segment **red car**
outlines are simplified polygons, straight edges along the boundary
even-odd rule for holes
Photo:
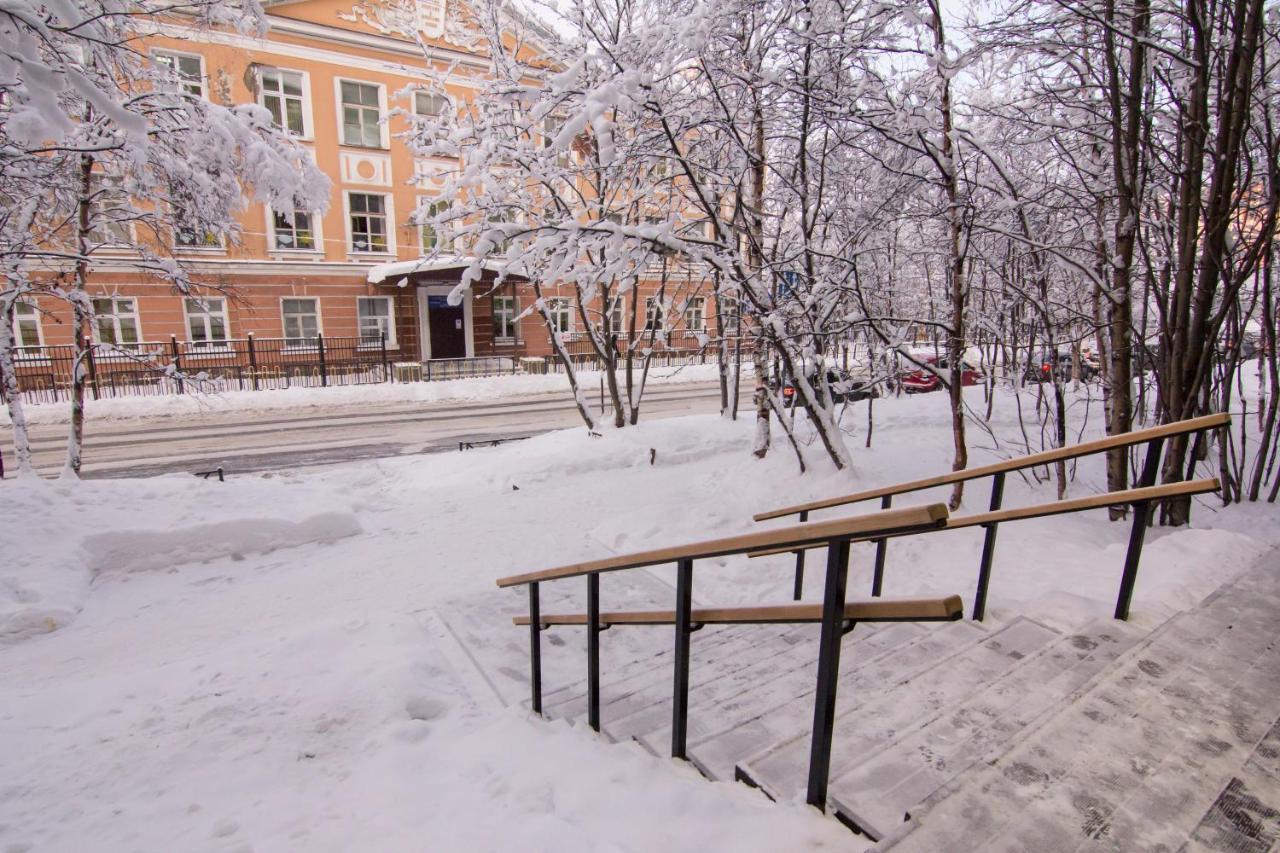
[[[940,378],[932,372],[919,369],[903,375],[901,379],[903,390],[909,393],[921,393],[934,391],[943,387]],[[961,381],[962,386],[972,386],[980,384],[986,377],[981,372],[966,362],[962,362]],[[949,375],[950,366],[947,357],[926,356],[918,360],[936,367],[937,370],[945,375]]]

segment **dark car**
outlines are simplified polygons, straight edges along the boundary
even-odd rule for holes
[[[831,391],[832,403],[854,402],[879,396],[875,384],[869,381],[852,377],[834,368],[829,368],[827,372],[827,381]],[[798,393],[792,378],[787,377],[782,386],[781,391],[784,405],[789,408],[795,404]],[[818,377],[814,376],[810,381],[814,383]]]
[[[1070,353],[1058,352],[1045,352],[1029,364],[1025,376],[1026,381],[1037,382],[1051,382],[1055,375],[1061,381],[1071,381],[1073,374],[1072,357]],[[1098,375],[1098,366],[1091,358],[1082,354],[1080,361],[1080,377],[1082,381],[1090,381]]]
[[[920,369],[905,373],[901,378],[901,386],[906,393],[922,393],[935,391],[942,387],[942,381],[934,372]],[[985,378],[983,373],[966,362],[961,363],[961,386],[972,386],[980,384]],[[948,357],[927,356],[919,360],[935,367],[940,373],[948,374],[950,369]]]

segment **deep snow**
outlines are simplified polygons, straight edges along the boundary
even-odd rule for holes
[[[865,410],[860,403],[848,419],[858,470],[800,475],[779,429],[767,460],[748,455],[753,421],[701,417],[651,422],[595,438],[573,429],[487,450],[380,461],[217,482],[176,475],[142,480],[0,483],[0,696],[0,850],[768,850],[843,849],[851,843],[846,830],[801,806],[771,804],[743,786],[705,783],[688,768],[650,757],[634,745],[609,745],[582,728],[533,720],[520,706],[526,660],[513,654],[508,683],[488,687],[441,629],[439,614],[493,602],[492,640],[522,648],[524,634],[499,613],[518,594],[492,586],[498,576],[657,544],[745,531],[759,509],[947,470],[951,440],[944,396],[878,400],[873,448],[862,449]],[[1006,525],[1000,533],[988,614],[994,622],[1024,613],[1065,628],[1111,613],[1128,531],[1099,512]],[[1147,627],[1194,603],[1280,538],[1280,515],[1268,504],[1220,510],[1212,498],[1198,502],[1191,530],[1151,531],[1134,602],[1134,624]],[[961,593],[970,605],[982,532],[973,529],[892,541],[885,595]],[[791,560],[711,560],[696,567],[695,596],[701,603],[782,602],[791,587]],[[573,643],[547,650],[549,675],[582,667],[582,651]],[[1005,505],[1052,499],[1052,487],[1009,480]],[[855,546],[850,595],[870,586],[870,546]],[[1097,461],[1082,464],[1072,494],[1098,492],[1102,473]],[[627,577],[611,574],[602,585],[606,607],[629,596]],[[1001,440],[1015,436],[1010,401],[999,400],[996,422]],[[985,509],[985,485],[969,490],[968,510]],[[672,570],[658,567],[649,576],[670,581]],[[971,465],[996,455],[975,448]]]

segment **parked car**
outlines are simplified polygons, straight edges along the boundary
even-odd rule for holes
[[[836,367],[827,368],[827,381],[830,388],[833,403],[854,402],[879,396],[875,383],[866,378],[855,377],[845,373]],[[792,377],[785,377],[781,389],[784,406],[789,408],[795,404],[798,393]],[[815,375],[810,381],[817,380]]]
[[[1073,374],[1072,355],[1068,352],[1052,352],[1046,351],[1029,364],[1025,376],[1026,381],[1035,382],[1051,382],[1055,374],[1063,382],[1071,381]],[[1082,354],[1080,361],[1080,375],[1082,380],[1088,382],[1097,376],[1099,372],[1098,365],[1092,356]]]
[[[920,369],[902,374],[901,381],[902,389],[908,393],[922,393],[935,391],[942,387],[942,381],[934,372]],[[961,362],[961,385],[972,386],[980,384],[985,378],[984,374],[967,362]],[[948,356],[926,356],[918,360],[935,367],[940,372],[946,374],[950,371]]]

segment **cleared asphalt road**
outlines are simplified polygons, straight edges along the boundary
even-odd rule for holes
[[[368,458],[458,450],[459,443],[519,438],[583,423],[567,393],[562,395],[532,395],[485,403],[404,403],[345,407],[327,412],[211,413],[130,423],[87,421],[83,477],[132,477],[179,471],[193,472],[222,466],[230,473],[320,465]],[[659,386],[646,392],[640,413],[644,420],[719,411],[719,389],[715,383]],[[31,435],[35,468],[42,474],[56,474],[65,463],[66,424],[32,426]],[[12,436],[6,427],[0,446],[7,468],[13,464]]]

